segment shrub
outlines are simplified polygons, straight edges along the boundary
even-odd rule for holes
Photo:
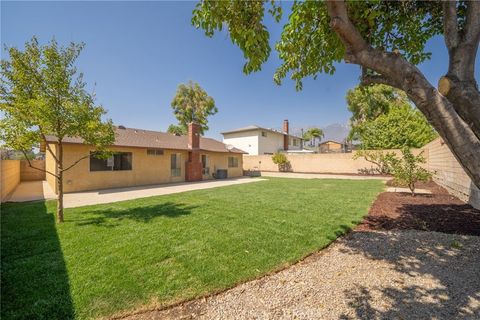
[[[415,194],[415,184],[420,181],[429,181],[432,175],[429,171],[422,167],[420,165],[426,162],[423,156],[423,152],[416,156],[413,155],[409,148],[403,148],[402,151],[403,158],[399,161],[395,161],[392,168],[395,182],[404,185],[408,186],[413,197]]]
[[[395,152],[389,152],[385,153],[381,151],[369,150],[359,150],[354,155],[353,159],[359,159],[357,158],[362,157],[367,161],[374,164],[376,167],[371,170],[367,168],[359,170],[361,173],[376,174],[374,173],[383,174],[388,174],[392,173],[393,166],[399,161],[396,156]]]
[[[277,152],[278,153],[273,154],[272,159],[273,163],[278,165],[279,172],[280,171],[284,172],[286,171],[290,171],[291,168],[290,163],[287,158],[285,154]]]

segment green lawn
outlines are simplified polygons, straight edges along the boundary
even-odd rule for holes
[[[336,180],[271,179],[267,181],[189,192],[65,210],[65,223],[57,226],[54,221],[55,202],[1,205],[1,319],[45,319],[92,318],[110,315],[148,305],[166,304],[216,291],[256,277],[294,262],[323,247],[361,220],[383,186],[380,181]]]

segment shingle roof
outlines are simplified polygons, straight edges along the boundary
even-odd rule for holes
[[[269,128],[259,127],[261,126],[255,125],[251,125],[244,127],[226,131],[220,133],[223,135],[233,133],[248,131],[255,130],[260,130],[267,131],[280,134],[283,134],[283,132]],[[301,139],[303,140],[303,138],[301,137],[290,134],[289,135],[289,136]]]
[[[171,149],[180,150],[188,150],[188,136],[178,136],[168,133],[139,129],[129,128],[121,129],[116,126],[116,136],[114,146],[134,147],[153,148]],[[200,137],[200,149],[206,151],[232,153],[247,153],[237,148],[231,147],[219,141],[210,138]],[[69,143],[80,144],[84,143],[83,139],[76,137],[67,137],[62,141],[65,143]],[[50,135],[46,137],[47,142],[56,142],[56,138]]]

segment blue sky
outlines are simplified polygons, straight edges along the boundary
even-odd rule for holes
[[[339,64],[335,75],[320,75],[316,80],[306,79],[302,92],[297,92],[293,81],[286,79],[282,86],[275,85],[272,79],[275,69],[281,63],[275,50],[260,72],[249,75],[242,74],[243,56],[240,50],[231,43],[226,33],[217,34],[214,38],[207,38],[201,30],[197,30],[190,24],[191,14],[196,2],[1,2],[1,45],[20,47],[35,34],[43,44],[54,36],[58,42],[64,44],[83,41],[87,44],[77,63],[91,89],[95,86],[98,102],[106,108],[114,123],[132,127],[163,131],[172,123],[176,123],[170,105],[178,84],[192,80],[197,81],[215,100],[220,112],[210,118],[210,131],[205,135],[220,138],[220,131],[253,124],[269,127],[280,127],[284,119],[289,119],[292,127],[325,126],[332,123],[346,123],[349,117],[344,97],[347,90],[358,84],[359,66]],[[428,49],[433,52],[433,59],[419,66],[433,83],[447,70],[448,57],[442,38],[438,37],[429,42]],[[282,26],[269,21],[272,41],[279,38]],[[289,7],[290,3],[284,1],[284,7]]]

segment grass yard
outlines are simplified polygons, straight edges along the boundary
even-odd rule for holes
[[[266,181],[114,203],[65,210],[65,223],[56,226],[54,216],[55,202],[42,202],[1,205],[1,319],[85,319],[111,315],[143,307],[157,306],[195,297],[230,287],[240,282],[255,278],[293,262],[325,246],[361,220],[384,185],[378,180],[331,180],[273,179]]]

